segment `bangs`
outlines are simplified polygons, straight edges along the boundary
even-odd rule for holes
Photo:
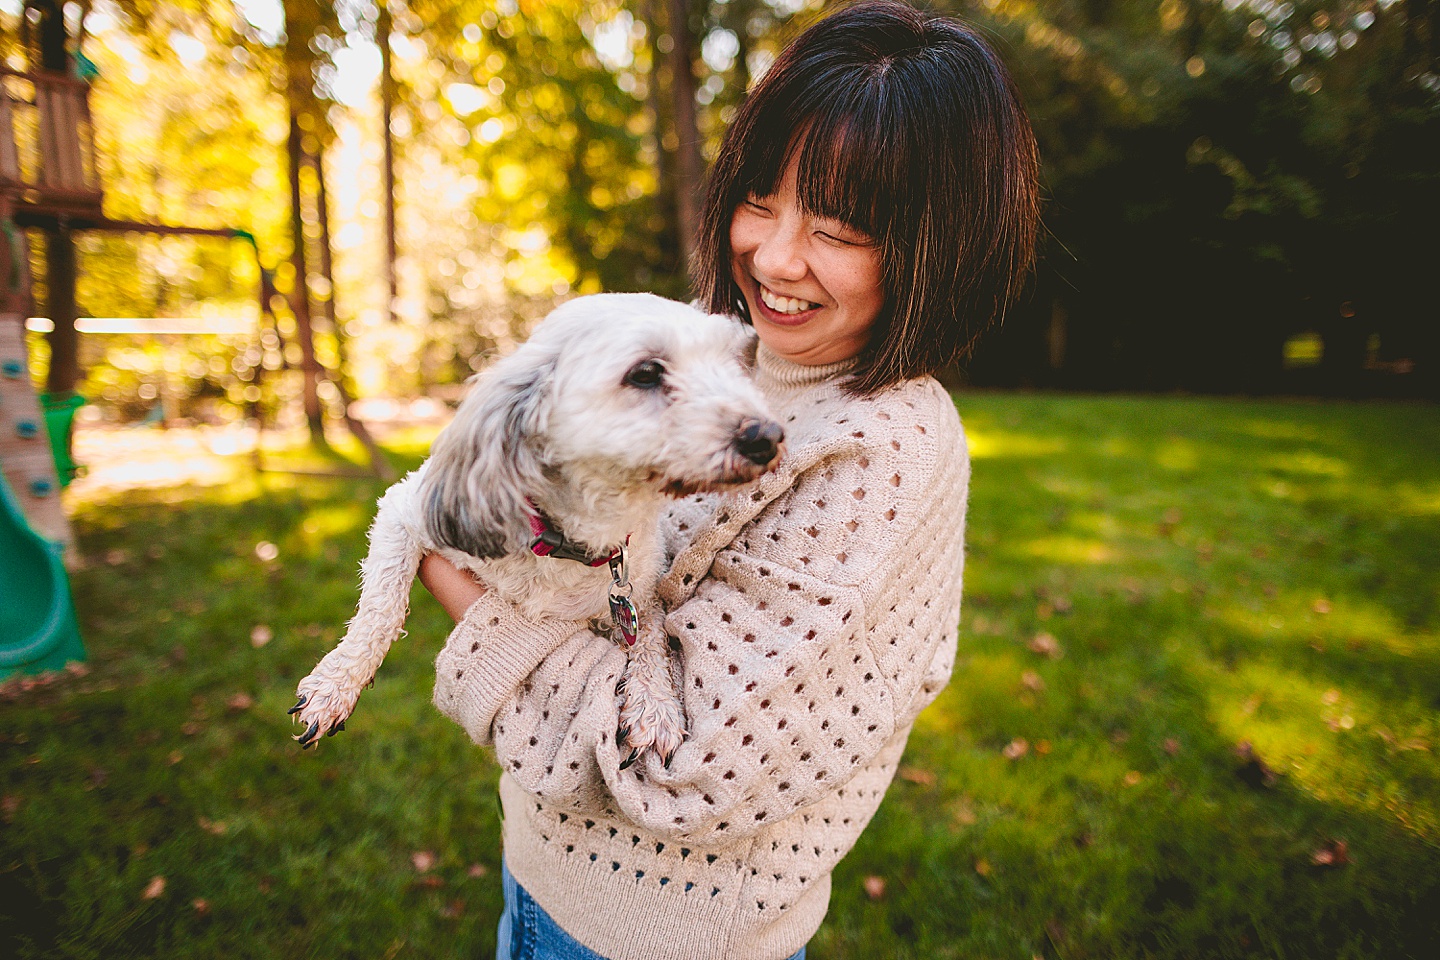
[[[902,171],[908,166],[894,132],[895,111],[883,109],[884,89],[879,77],[869,76],[856,84],[852,68],[844,83],[827,83],[825,78],[800,78],[799,89],[811,91],[812,96],[785,97],[783,90],[770,103],[791,104],[790,110],[774,108],[762,112],[749,132],[746,157],[736,180],[737,203],[748,195],[763,197],[773,195],[791,159],[797,160],[796,183],[797,202],[806,214],[841,221],[879,242],[887,237],[904,201]],[[816,98],[812,92],[848,89],[849,95]]]

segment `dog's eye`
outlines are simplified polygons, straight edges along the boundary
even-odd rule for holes
[[[646,360],[635,365],[626,374],[624,380],[626,385],[646,390],[658,388],[662,383],[664,372],[664,367],[660,362],[653,360]]]

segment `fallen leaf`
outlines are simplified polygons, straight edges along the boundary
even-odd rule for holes
[[[1036,616],[1038,620],[1043,621],[1049,620],[1054,615],[1055,609],[1051,603],[1046,602],[1038,605],[1036,609]]]
[[[186,736],[193,736],[199,733],[201,729],[201,724],[193,721],[189,721],[181,725],[180,730]]]
[[[1058,659],[1063,656],[1063,652],[1055,637],[1050,632],[1039,632],[1028,644],[1029,649],[1033,652],[1052,659]]]
[[[1042,756],[1047,755],[1051,752],[1052,746],[1050,741],[1046,739],[1040,739],[1035,745],[1035,753]]]
[[[872,900],[879,900],[884,897],[886,890],[886,880],[882,877],[874,875],[864,877],[863,886],[868,897]]]
[[[1163,744],[1163,748],[1166,753],[1172,757],[1178,754],[1181,748],[1180,742],[1175,738],[1166,738]]]
[[[1029,752],[1030,746],[1027,740],[1023,738],[1015,738],[1003,748],[1002,753],[1007,759],[1014,760],[1018,759],[1024,756]]]
[[[197,822],[201,829],[215,836],[220,836],[226,833],[228,829],[228,825],[222,821],[210,821],[208,818],[200,817]]]
[[[65,668],[66,672],[76,677],[85,677],[90,673],[90,669],[86,664],[76,661],[67,664]]]
[[[115,548],[106,552],[103,559],[106,564],[110,566],[116,566],[121,565],[129,561],[131,555],[128,550],[121,548]]]
[[[258,649],[265,646],[272,640],[274,635],[272,630],[268,625],[262,624],[258,624],[252,630],[250,636],[252,646]]]
[[[1319,848],[1312,853],[1312,864],[1319,867],[1331,868],[1344,866],[1349,863],[1348,846],[1344,840],[1336,840]]]
[[[256,546],[254,550],[256,557],[262,561],[267,562],[275,560],[278,556],[278,547],[273,543],[266,541],[260,541]]]
[[[248,694],[244,692],[239,692],[230,697],[226,703],[228,709],[233,712],[242,712],[251,709],[254,705],[254,699]]]
[[[986,859],[981,858],[974,861],[973,868],[976,873],[983,877],[987,877],[992,873],[992,868]]]
[[[21,805],[21,800],[20,796],[12,794],[6,794],[0,800],[0,815],[7,824],[12,823]]]
[[[469,877],[474,878],[480,878],[485,876],[488,872],[487,868],[482,864],[477,862],[470,865],[467,872]]]
[[[201,898],[197,898],[192,901],[192,906],[197,915],[204,916],[209,914],[210,910],[210,903],[206,900]]]
[[[153,900],[158,898],[163,895],[166,887],[166,880],[164,876],[156,876],[151,879],[142,894],[142,899],[147,900]]]
[[[441,876],[434,874],[427,874],[417,879],[416,884],[421,887],[428,889],[437,889],[445,885],[445,881]]]
[[[443,918],[448,919],[456,919],[462,916],[465,911],[465,904],[464,900],[458,898],[449,901],[441,908],[440,913]]]
[[[1139,771],[1131,770],[1123,777],[1123,782],[1126,787],[1132,787],[1137,785],[1142,781],[1143,776]]]
[[[176,750],[169,753],[166,759],[167,764],[171,766],[179,764],[184,758],[183,752]]]
[[[1037,692],[1042,692],[1045,688],[1045,683],[1042,677],[1036,672],[1032,670],[1027,670],[1022,673],[1021,681],[1023,686],[1032,691]]]
[[[1323,615],[1328,614],[1333,610],[1330,602],[1324,598],[1320,598],[1315,601],[1312,606],[1313,611],[1317,614]]]
[[[909,782],[925,786],[933,786],[936,782],[936,776],[933,772],[919,768],[908,766],[901,766],[897,772],[898,776]]]
[[[436,864],[438,859],[435,853],[428,851],[419,851],[412,853],[411,858],[414,869],[420,873],[425,873],[431,870]]]
[[[1322,702],[1326,705],[1332,705],[1338,702],[1341,696],[1340,690],[1332,688],[1326,691],[1321,698]]]

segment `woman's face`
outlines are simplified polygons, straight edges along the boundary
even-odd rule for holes
[[[884,303],[880,253],[870,238],[843,223],[806,214],[799,206],[796,190],[796,163],[792,160],[771,197],[749,197],[734,211],[730,231],[732,273],[746,300],[755,331],[762,343],[781,357],[803,365],[822,365],[850,359],[861,353]]]

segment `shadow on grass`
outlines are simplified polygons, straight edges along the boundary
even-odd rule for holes
[[[296,682],[339,637],[355,605],[360,557],[380,484],[265,474],[218,488],[140,493],[80,506],[75,519],[86,567],[74,576],[77,605],[91,656],[90,673],[0,703],[0,783],[7,822],[0,845],[0,954],[7,956],[166,956],[215,957],[453,955],[458,944],[477,956],[493,950],[499,851],[493,764],[429,706],[433,659],[448,629],[443,612],[418,590],[408,638],[398,643],[345,733],[312,751],[300,752],[286,714]],[[434,865],[419,873],[411,857],[419,850],[434,853]]]
[[[1436,603],[1440,548],[1440,413],[1425,407],[981,395],[959,398],[975,450],[966,609],[956,678],[918,725],[907,756],[915,783],[901,779],[836,879],[836,899],[816,956],[976,957],[1281,956],[1431,956],[1440,951],[1440,883],[1432,867],[1440,853],[1440,769],[1435,758],[1440,659]],[[1242,740],[1278,775],[1271,786],[1235,752]],[[1033,653],[1028,643],[1042,631],[1056,637],[1060,660]],[[866,898],[860,881],[871,874],[890,880],[882,900]]]
[[[1203,400],[962,395],[975,454],[966,604],[955,681],[916,726],[902,776],[835,879],[833,908],[811,951],[814,958],[1427,957],[1440,954],[1440,761],[1440,614],[1436,601],[1440,546],[1440,412],[1424,407]],[[337,639],[351,611],[378,483],[263,475],[216,488],[140,494],[80,505],[75,520],[87,566],[74,580],[93,671],[0,705],[0,952],[8,956],[482,956],[491,951],[499,901],[495,766],[429,706],[432,664],[448,622],[421,591],[408,627],[343,735],[303,754],[288,738],[293,685]],[[1276,775],[1272,783],[1235,753],[1244,740]],[[1029,648],[1039,633],[1054,637],[1056,658]],[[863,891],[869,876],[887,881],[876,900]]]

